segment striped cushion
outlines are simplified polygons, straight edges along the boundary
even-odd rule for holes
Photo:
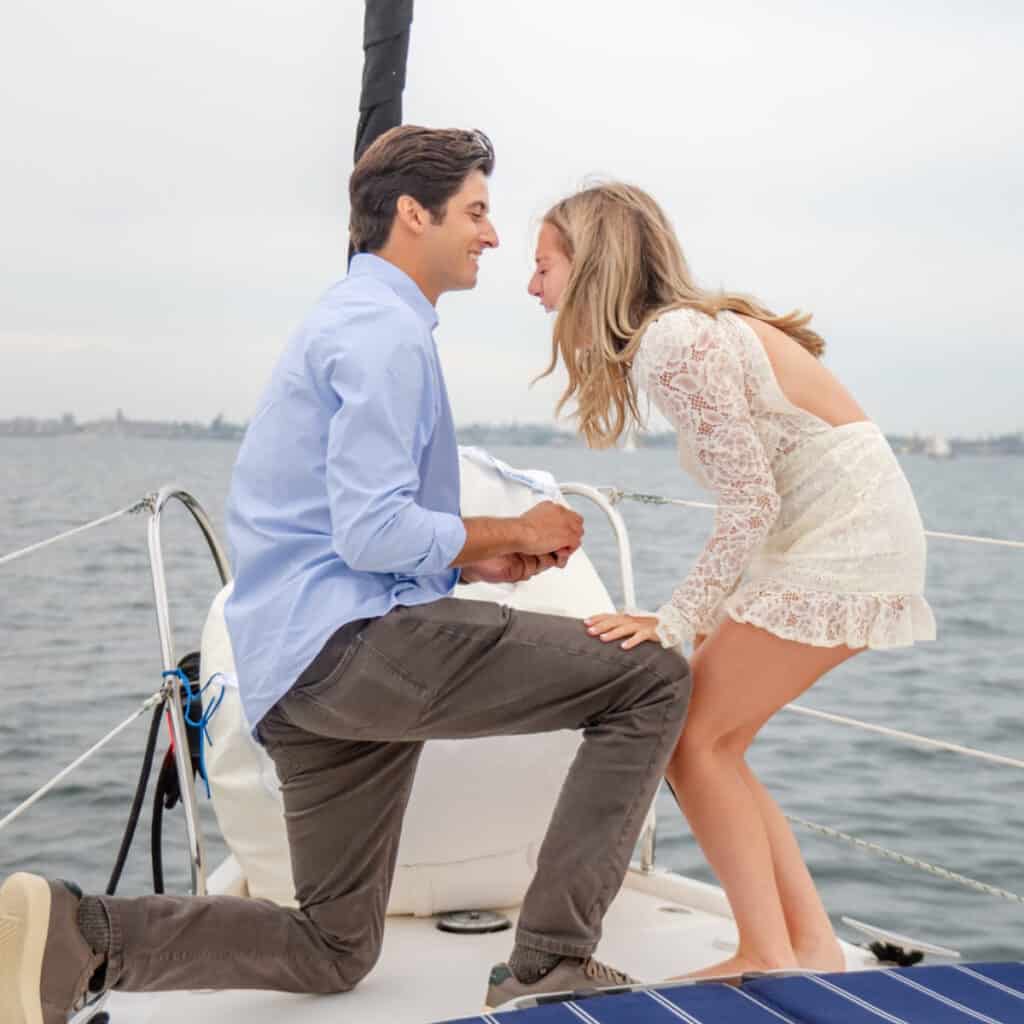
[[[697,1024],[952,1024],[1019,1024],[1024,1021],[1024,962],[1003,962],[919,967],[791,977],[768,977],[752,981],[739,989],[721,984],[662,986],[642,992],[550,1004],[516,1013],[514,1017],[483,1015],[452,1024],[580,1024],[672,1024],[673,1020]]]

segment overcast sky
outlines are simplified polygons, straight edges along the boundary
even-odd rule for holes
[[[525,293],[538,217],[550,203],[591,175],[622,177],[648,188],[669,211],[698,280],[753,293],[777,310],[808,308],[829,343],[828,362],[886,431],[974,434],[1024,429],[1024,292],[1022,288],[1024,8],[1018,1],[783,3],[560,0],[417,0],[405,103],[407,122],[484,128],[499,153],[491,200],[502,248],[484,257],[477,290],[441,298],[439,340],[457,421],[549,421],[557,387],[527,385],[549,357],[550,321]],[[173,5],[134,0],[6,0],[0,59],[0,267],[0,415],[110,415],[118,406],[131,418],[247,419],[284,342],[321,291],[345,271],[347,193],[362,61],[360,0],[178,0]]]

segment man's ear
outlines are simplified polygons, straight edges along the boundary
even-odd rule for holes
[[[398,199],[396,205],[396,219],[405,229],[418,236],[422,234],[425,229],[429,214],[422,205],[414,198],[408,195],[401,195]]]

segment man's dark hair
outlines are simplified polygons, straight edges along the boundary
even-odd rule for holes
[[[484,132],[455,129],[432,129],[404,124],[385,132],[367,149],[354,168],[349,182],[350,204],[350,238],[355,252],[376,252],[386,245],[394,220],[399,196],[409,195],[427,209],[435,223],[443,221],[448,200],[458,191],[469,174],[478,169],[489,176],[493,170],[495,157],[493,145]]]

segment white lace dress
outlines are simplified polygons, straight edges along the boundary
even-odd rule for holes
[[[742,318],[726,311],[713,318],[693,309],[668,311],[646,329],[631,371],[638,387],[677,429],[681,464],[700,484],[715,493],[718,506],[712,536],[687,577],[658,611],[658,635],[665,647],[692,642],[695,633],[708,634],[727,616],[763,628],[780,637],[816,646],[895,647],[935,638],[935,620],[924,596],[926,545],[921,519],[910,487],[882,432],[870,421],[834,427],[791,403],[783,394],[758,336]]]

